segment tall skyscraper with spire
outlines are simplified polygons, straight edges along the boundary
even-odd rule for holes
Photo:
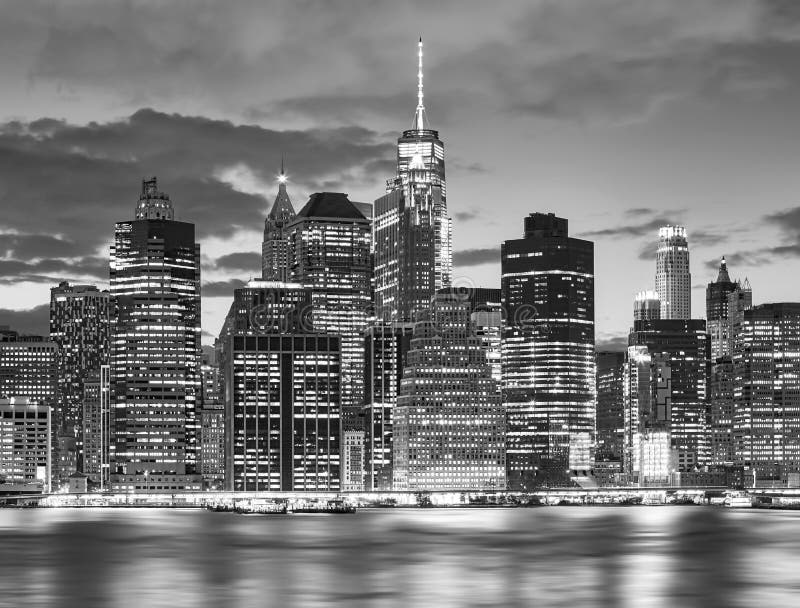
[[[423,78],[423,45],[420,37],[418,49],[418,70],[417,105],[411,129],[403,131],[397,146],[397,176],[387,181],[387,193],[375,201],[373,231],[375,258],[375,299],[377,315],[384,320],[412,320],[416,313],[427,308],[437,289],[450,286],[452,270],[452,222],[447,213],[445,175],[444,146],[437,131],[429,128],[424,103]]]
[[[660,299],[661,311],[661,319],[667,320],[672,319],[686,320],[691,319],[691,278],[689,262],[689,250],[686,229],[681,226],[664,226],[659,229],[659,240],[656,261],[656,291]]]
[[[267,280],[288,281],[288,242],[285,235],[285,228],[291,220],[295,218],[296,214],[287,192],[286,184],[288,180],[284,168],[283,158],[281,164],[281,171],[278,177],[278,193],[271,209],[265,221],[262,249],[262,279]]]
[[[202,478],[196,474],[196,407],[200,392],[200,248],[195,239],[194,224],[174,220],[174,210],[168,194],[158,191],[156,178],[144,181],[134,219],[116,223],[110,263],[110,288],[114,309],[111,326],[112,436],[112,489],[120,491],[146,491],[156,487],[162,490],[201,489]]]
[[[717,359],[731,354],[730,347],[731,342],[728,303],[729,295],[735,291],[737,284],[730,279],[725,259],[723,255],[720,265],[716,281],[708,283],[706,291],[706,308],[707,330],[711,338],[711,359],[712,363]]]

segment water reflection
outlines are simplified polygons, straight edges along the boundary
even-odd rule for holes
[[[786,512],[732,511],[699,507],[558,507],[533,509],[393,510],[362,511],[353,516],[239,516],[198,511],[138,510],[64,510],[0,511],[0,606],[278,606],[283,607],[330,606],[398,607],[403,606],[710,606],[765,605],[792,605],[799,578],[794,565],[800,554],[800,514]]]

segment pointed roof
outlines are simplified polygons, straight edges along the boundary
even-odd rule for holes
[[[309,200],[297,215],[297,218],[329,218],[363,220],[368,220],[364,215],[348,198],[347,193],[324,192],[312,194]]]
[[[725,257],[723,255],[720,265],[717,279],[716,280],[717,283],[723,282],[730,283],[731,281],[727,268]]]
[[[281,165],[281,172],[278,177],[279,189],[272,207],[268,215],[268,219],[283,221],[287,221],[295,217],[295,212],[287,191],[286,186],[287,178],[284,169],[284,162],[282,156]]]

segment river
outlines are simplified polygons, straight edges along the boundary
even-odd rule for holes
[[[272,606],[283,608],[327,606],[365,607],[570,606],[800,606],[800,512],[675,506],[671,507],[548,507],[525,509],[398,509],[362,510],[354,515],[297,515],[247,516],[191,510],[141,509],[66,509],[0,510],[0,606],[17,607]]]

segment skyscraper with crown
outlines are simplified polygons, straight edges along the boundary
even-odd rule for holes
[[[450,285],[452,269],[452,222],[447,212],[445,176],[444,146],[437,131],[429,127],[424,104],[423,81],[423,45],[420,37],[418,48],[418,101],[411,129],[404,130],[397,144],[397,175],[387,182],[387,193],[375,201],[373,231],[375,258],[375,303],[378,317],[387,320],[412,320],[416,313],[427,308],[436,290]]]
[[[262,249],[262,279],[266,280],[287,281],[288,273],[288,242],[285,235],[285,229],[289,222],[295,218],[296,214],[288,194],[286,185],[287,179],[284,168],[283,159],[281,165],[281,172],[278,178],[278,193],[271,209],[265,221]]]

